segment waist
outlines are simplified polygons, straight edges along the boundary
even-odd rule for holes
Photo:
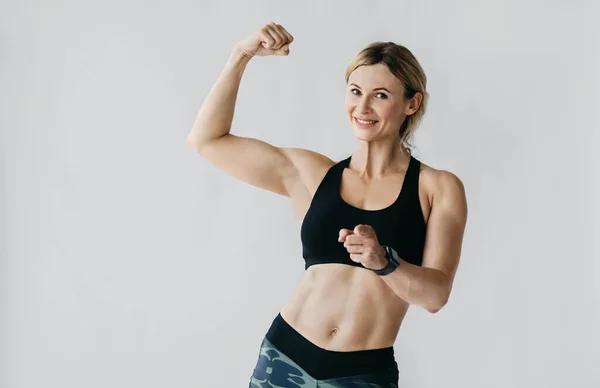
[[[279,313],[275,318],[265,337],[279,350],[312,376],[317,379],[328,379],[343,376],[349,376],[367,374],[397,368],[397,364],[395,360],[393,346],[383,348],[343,352],[324,349],[316,345],[303,336],[289,324],[285,320]]]
[[[310,267],[305,273],[304,279],[280,312],[286,321],[316,345],[326,349],[338,351],[350,351],[388,347],[394,344],[403,319],[408,308],[408,304],[400,299],[379,276],[366,269],[339,264],[323,264]]]

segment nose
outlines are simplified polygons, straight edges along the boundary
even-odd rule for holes
[[[359,101],[356,107],[356,109],[360,115],[365,115],[371,112],[370,102],[369,98],[364,97],[359,100]]]

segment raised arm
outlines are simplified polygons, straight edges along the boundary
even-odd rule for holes
[[[243,74],[248,63],[254,56],[278,55],[287,56],[289,52],[289,45],[294,39],[281,25],[270,23],[240,41],[233,49],[227,62],[216,82],[210,90],[200,109],[187,140],[190,145],[213,165],[225,172],[255,186],[283,195],[290,196],[289,190],[299,175],[296,158],[307,153],[297,149],[279,148],[257,139],[237,136],[230,133],[238,91]]]

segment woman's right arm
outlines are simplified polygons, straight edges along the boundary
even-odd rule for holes
[[[288,55],[285,49],[293,39],[281,26],[272,23],[265,26],[236,45],[220,75],[203,102],[187,140],[190,145],[213,165],[225,172],[255,186],[286,196],[290,196],[290,190],[297,182],[302,166],[310,167],[312,159],[322,159],[326,157],[310,151],[290,148],[279,148],[257,139],[237,136],[230,133],[239,86],[246,66],[251,58],[256,55]]]

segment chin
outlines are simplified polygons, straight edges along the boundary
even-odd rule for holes
[[[372,140],[376,137],[376,133],[371,131],[357,128],[353,127],[353,133],[355,137],[359,140],[364,141],[368,141]]]

